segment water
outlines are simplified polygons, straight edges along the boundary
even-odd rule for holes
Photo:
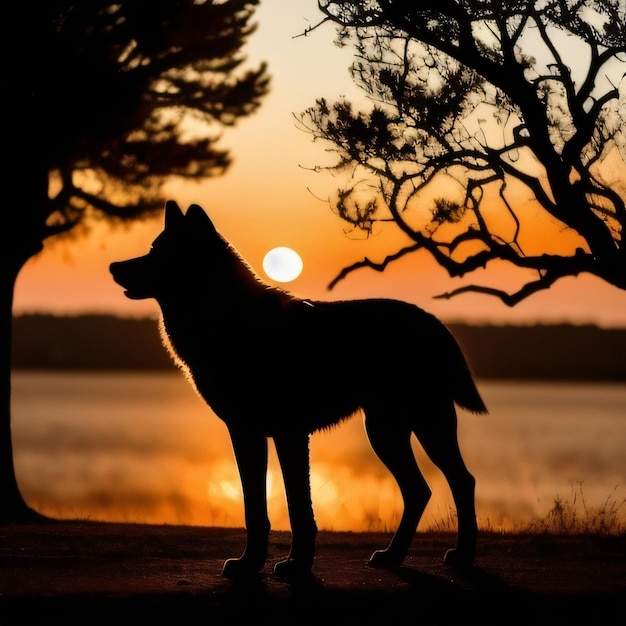
[[[19,371],[13,375],[13,430],[16,471],[23,495],[32,506],[48,515],[114,521],[230,526],[243,526],[241,491],[227,431],[180,373],[64,373]],[[626,385],[529,383],[479,381],[479,387],[490,410],[489,416],[459,415],[459,438],[466,463],[477,479],[477,508],[480,527],[509,530],[548,513],[558,496],[588,509],[602,507],[607,499],[617,504],[626,497]],[[311,448],[313,501],[319,527],[337,530],[393,530],[400,514],[400,499],[392,479],[371,451],[358,416],[330,432],[313,435]],[[447,528],[453,518],[451,497],[444,480],[415,444],[416,454],[434,493],[421,528]],[[270,515],[274,529],[289,528],[280,474],[272,449],[268,482]]]

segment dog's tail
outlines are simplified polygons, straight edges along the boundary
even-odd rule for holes
[[[485,414],[489,412],[478,390],[466,359],[459,345],[452,335],[448,333],[449,339],[453,345],[450,346],[452,352],[453,368],[451,374],[452,379],[453,399],[457,405],[475,414]]]
[[[457,381],[454,391],[454,401],[461,407],[475,414],[485,414],[489,412],[477,388],[469,370],[466,365],[467,375]]]

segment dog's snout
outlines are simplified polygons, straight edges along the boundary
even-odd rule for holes
[[[110,272],[115,281],[119,282],[123,269],[124,262],[123,261],[119,262],[112,262],[109,267]]]
[[[109,269],[114,281],[124,288],[126,297],[133,299],[142,299],[154,297],[155,291],[152,277],[148,260],[148,256],[135,258],[111,263]]]
[[[109,269],[114,281],[123,287],[127,289],[132,281],[132,276],[129,276],[128,267],[128,261],[118,261],[110,264]]]

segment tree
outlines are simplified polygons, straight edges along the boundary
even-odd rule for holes
[[[330,287],[356,269],[367,266],[380,271],[397,258],[426,249],[453,278],[463,276],[498,261],[522,272],[522,284],[509,291],[490,285],[468,284],[436,297],[447,298],[465,292],[489,293],[511,306],[565,277],[588,272],[621,289],[626,289],[626,77],[626,6],[623,0],[443,0],[406,3],[389,0],[366,2],[319,0],[319,7],[327,20],[340,24],[338,44],[354,46],[356,56],[350,72],[373,104],[369,110],[358,110],[349,102],[320,100],[299,118],[314,138],[330,142],[339,159],[326,169],[347,172],[347,180],[332,203],[338,214],[355,227],[370,232],[376,222],[393,221],[411,240],[408,246],[390,252],[381,264],[365,259],[341,270]],[[552,241],[538,241],[535,232],[542,227],[551,227]]]
[[[155,0],[149,3],[136,0],[74,2],[70,0],[11,0],[2,4],[4,63],[2,72],[5,119],[3,134],[4,161],[3,210],[0,231],[0,391],[0,521],[35,519],[38,515],[25,504],[16,481],[13,460],[10,419],[10,365],[12,304],[15,279],[26,261],[41,250],[46,238],[81,230],[77,228],[99,218],[122,222],[149,216],[163,206],[162,187],[169,176],[200,178],[222,174],[231,161],[227,151],[218,147],[219,130],[256,111],[269,85],[265,65],[255,69],[244,68],[241,48],[254,29],[251,19],[259,0],[233,0],[203,3],[192,0]]]

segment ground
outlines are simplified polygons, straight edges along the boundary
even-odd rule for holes
[[[0,526],[0,625],[33,624],[58,619],[68,623],[102,623],[135,615],[145,620],[177,619],[181,623],[258,624],[304,623],[325,625],[381,622],[385,625],[406,622],[417,624],[611,624],[622,622],[626,597],[626,537],[521,535],[481,534],[475,570],[457,573],[443,565],[442,556],[454,543],[454,536],[446,533],[418,533],[404,565],[395,571],[373,569],[366,564],[371,551],[385,545],[390,536],[379,533],[320,533],[313,580],[292,586],[271,576],[271,563],[287,554],[290,534],[273,532],[268,569],[255,580],[234,584],[220,576],[223,559],[241,553],[246,536],[242,529],[232,529],[65,521],[46,524]]]

